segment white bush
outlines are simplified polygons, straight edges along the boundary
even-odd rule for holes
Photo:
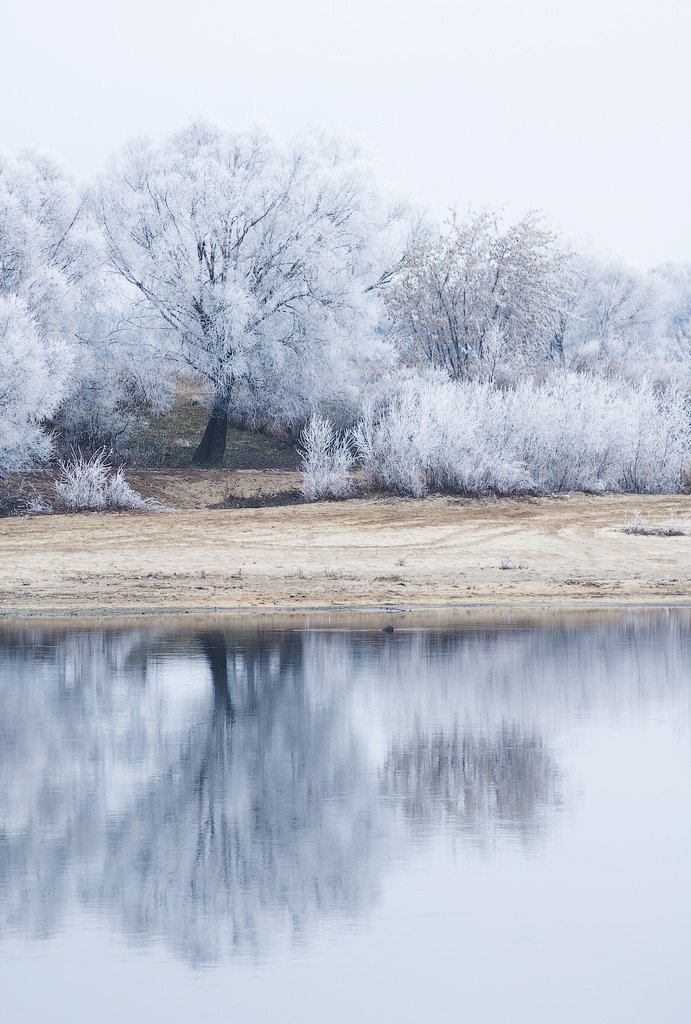
[[[161,510],[163,506],[155,499],[144,499],[126,483],[122,466],[114,469],[109,465],[107,454],[102,450],[95,453],[90,459],[79,453],[74,454],[70,460],[60,463],[60,477],[55,484],[55,489],[61,504],[70,511],[93,511],[109,509],[120,510]]]
[[[313,415],[301,434],[302,473],[303,477],[302,491],[306,498],[311,501],[327,498],[342,498],[353,488],[349,473],[354,461],[354,456],[350,434],[339,434],[328,420],[319,415]]]
[[[591,491],[672,492],[681,490],[684,470],[691,460],[691,434],[689,400],[685,389],[676,383],[659,390],[645,381],[634,383],[560,372],[541,383],[526,378],[506,391],[484,381],[407,383],[377,414],[368,413],[354,431],[355,445],[370,485],[417,497],[432,491],[472,494],[514,494],[577,490]]]

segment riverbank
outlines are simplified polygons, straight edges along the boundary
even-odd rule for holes
[[[145,480],[140,473],[128,474],[142,491],[177,501],[178,510],[160,514],[121,513],[17,517],[0,520],[0,614],[4,617],[44,615],[89,616],[183,611],[396,608],[488,605],[518,607],[691,603],[691,496],[572,496],[531,499],[466,500],[437,496],[421,500],[389,498],[251,508],[209,508],[209,487],[220,493],[256,493],[258,480],[262,494],[288,492],[296,485],[292,473],[250,476],[225,472],[222,478],[191,475],[192,485],[158,472]],[[673,517],[685,533],[680,536],[645,536],[624,532],[624,524],[638,511],[650,527],[663,527]]]

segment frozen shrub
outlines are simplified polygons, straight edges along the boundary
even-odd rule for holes
[[[155,499],[144,499],[126,483],[122,466],[114,469],[109,465],[107,453],[103,450],[99,450],[90,459],[79,453],[74,453],[71,459],[60,463],[60,476],[55,485],[56,494],[62,506],[71,511],[92,511],[109,509],[120,510],[161,510],[163,506]]]
[[[685,388],[676,383],[658,389],[645,380],[634,383],[576,374],[558,374],[541,385],[523,381],[515,390],[516,402],[512,425],[521,456],[530,472],[536,491],[607,490],[643,493],[677,492],[682,488],[683,472],[691,444],[691,412]]]
[[[396,476],[396,454],[403,439],[405,470],[403,475],[404,491],[414,496],[433,490],[472,494],[495,492],[510,493],[530,489],[530,479],[517,453],[512,449],[504,407],[505,394],[488,382],[447,383],[428,386],[422,393],[407,394],[391,421],[391,428],[387,443],[387,477]],[[411,431],[409,423],[418,423],[418,430]]]
[[[351,440],[349,434],[339,434],[328,420],[318,415],[313,415],[302,432],[301,439],[302,474],[303,478],[302,491],[306,498],[311,501],[327,498],[342,498],[352,490],[352,483],[349,472],[353,464],[354,458]]]
[[[636,511],[633,516],[625,518],[624,526],[623,528],[625,533],[633,535],[638,535],[645,534],[649,531],[649,527],[647,519],[641,515],[640,511]]]
[[[675,492],[682,488],[684,467],[688,465],[691,442],[689,398],[683,386],[675,383],[657,389],[644,380],[634,383],[560,371],[539,383],[527,378],[504,390],[489,382],[409,382],[376,414],[368,412],[354,431],[355,446],[369,484],[416,497],[434,490],[467,494],[513,494],[609,490],[650,493]]]
[[[355,445],[370,485],[417,497],[434,490],[462,493],[515,492],[529,488],[529,478],[519,459],[506,443],[504,424],[501,414],[502,393],[492,385],[478,382],[458,384],[446,383],[407,384],[379,415],[367,414],[354,431]]]

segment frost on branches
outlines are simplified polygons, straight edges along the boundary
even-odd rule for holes
[[[562,245],[540,217],[533,214],[505,227],[497,213],[487,210],[464,219],[454,216],[441,232],[427,230],[411,242],[385,299],[394,336],[402,354],[413,364],[437,367],[456,379],[478,378],[510,382],[526,372],[543,373],[556,367],[638,376],[642,365],[653,376],[669,363],[688,356],[691,333],[691,273],[688,268],[666,266],[649,273],[637,271],[616,260],[577,252]]]
[[[665,359],[665,333],[670,325],[665,323],[665,300],[663,288],[655,275],[635,270],[613,259],[599,259],[592,255],[572,252],[565,263],[560,313],[552,348],[559,363],[580,370],[608,369],[626,373],[626,366],[659,363]]]
[[[303,484],[302,488],[304,496],[310,501],[324,499],[345,497],[352,489],[352,480],[350,474],[354,461],[352,442],[349,432],[340,435],[328,420],[319,415],[313,415],[301,434],[301,446]]]
[[[453,218],[439,230],[420,224],[403,246],[401,210],[390,206],[368,161],[355,146],[313,132],[283,145],[263,130],[226,132],[195,122],[160,145],[143,140],[126,146],[90,190],[82,193],[55,163],[35,155],[0,160],[0,470],[26,466],[50,454],[50,430],[64,454],[71,447],[118,450],[144,413],[162,412],[180,384],[204,385],[210,417],[195,459],[203,464],[223,461],[228,423],[303,436],[308,496],[337,495],[348,485],[352,443],[374,484],[413,494],[439,488],[472,493],[584,489],[675,490],[690,462],[687,393],[691,360],[691,266],[666,264],[644,273],[615,260],[572,251],[536,213],[509,224],[490,210]]]
[[[386,296],[388,310],[400,345],[416,359],[445,370],[452,377],[491,376],[500,364],[510,361],[516,367],[534,364],[550,354],[562,304],[564,256],[557,247],[556,238],[536,215],[530,215],[515,224],[504,227],[495,213],[484,211],[461,221],[455,214],[443,232],[424,237],[408,249],[402,269]]]
[[[377,413],[368,414],[354,431],[355,444],[370,486],[417,497],[436,490],[465,494],[534,494],[575,490],[659,493],[680,491],[691,453],[691,412],[687,390],[679,384],[658,390],[644,380],[635,384],[562,371],[541,384],[527,378],[507,390],[488,382],[473,381],[408,384]]]
[[[73,364],[68,325],[70,279],[79,256],[69,237],[77,209],[69,183],[56,166],[46,159],[30,156],[15,160],[0,159],[0,469],[23,468],[48,454],[50,444],[40,424],[56,411],[66,392]]]
[[[41,333],[25,302],[16,295],[0,296],[0,470],[26,469],[35,461],[45,458],[50,452],[50,442],[42,427],[42,421],[54,413],[63,396],[71,365],[71,355],[67,347],[56,340],[48,341]]]
[[[154,498],[145,499],[128,484],[124,475],[124,467],[120,466],[115,468],[110,465],[107,452],[101,449],[88,458],[76,451],[69,460],[60,463],[60,475],[54,486],[61,508],[70,511],[100,511],[105,509],[161,511],[163,506]]]
[[[157,148],[147,141],[132,144],[118,157],[96,192],[94,210],[103,230],[112,267],[137,290],[146,316],[156,315],[174,338],[179,359],[207,384],[211,416],[195,461],[217,463],[223,459],[229,415],[248,410],[259,415],[268,407],[275,418],[306,418],[324,395],[336,391],[343,364],[376,351],[374,328],[378,313],[374,290],[386,269],[386,233],[394,218],[377,191],[369,166],[356,149],[324,135],[305,135],[284,148],[262,131],[226,134],[198,122]]]

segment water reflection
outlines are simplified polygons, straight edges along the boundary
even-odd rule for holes
[[[39,937],[55,933],[82,907],[99,913],[134,940],[163,939],[178,957],[195,964],[214,962],[234,952],[263,953],[281,933],[302,936],[315,919],[356,915],[372,906],[394,855],[403,858],[413,838],[444,830],[487,848],[507,835],[527,845],[542,842],[564,799],[565,772],[559,758],[564,725],[591,715],[624,715],[647,703],[680,697],[687,715],[689,618],[679,615],[624,616],[615,622],[534,627],[380,632],[215,629],[184,633],[172,629],[91,631],[9,630],[0,631],[0,934]]]
[[[523,734],[517,726],[503,726],[496,735],[451,734],[437,733],[430,736],[420,735],[401,744],[393,744],[381,771],[384,792],[398,800],[407,816],[415,823],[426,825],[446,820],[479,842],[483,841],[494,825],[503,824],[506,829],[515,830],[528,839],[539,829],[542,814],[560,805],[559,768],[540,737]]]

